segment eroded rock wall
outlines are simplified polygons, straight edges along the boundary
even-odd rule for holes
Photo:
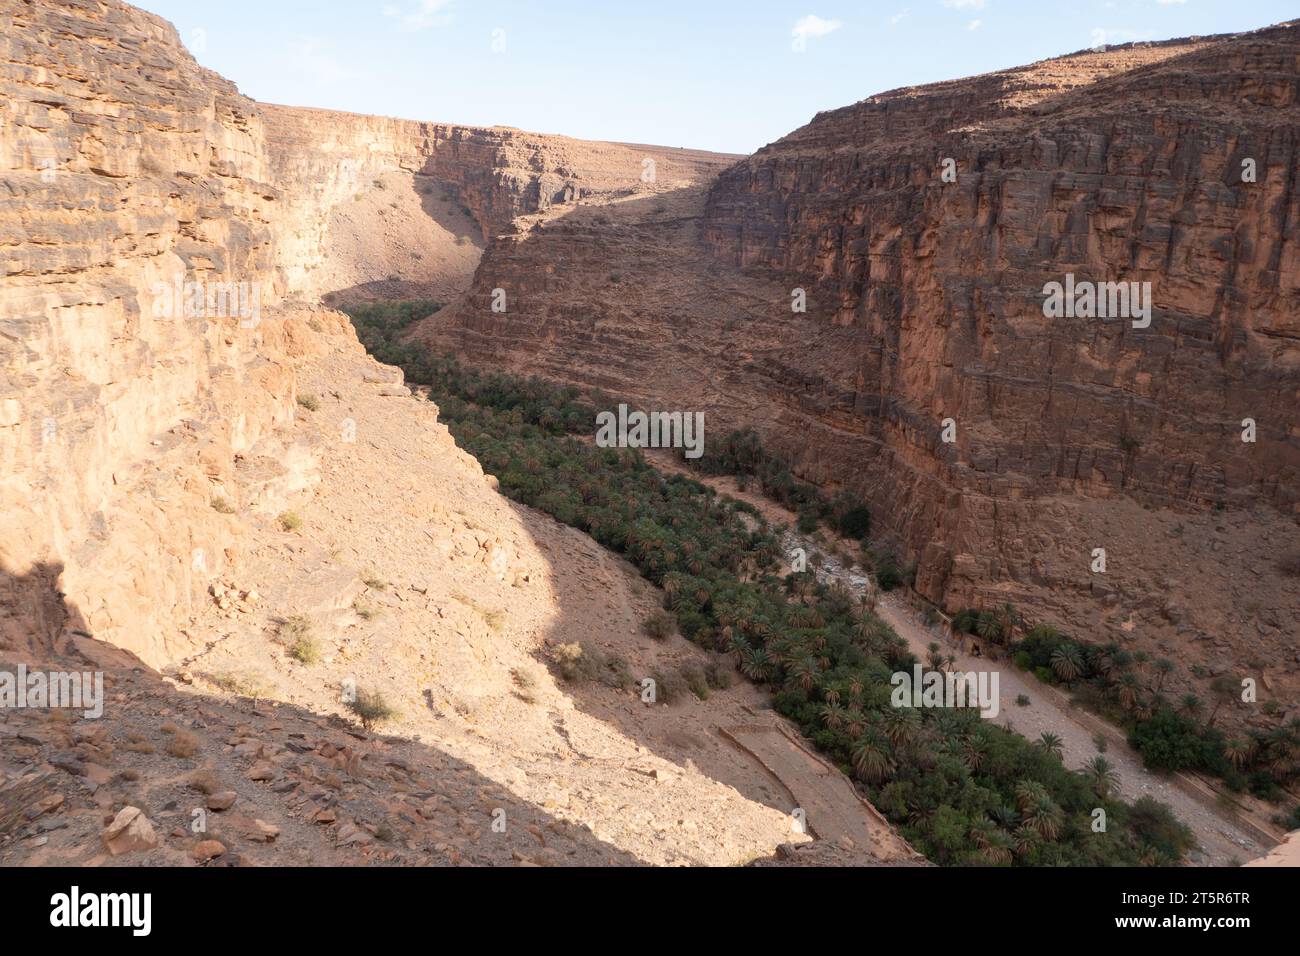
[[[1027,575],[1031,559],[999,525],[1024,523],[1028,500],[1054,495],[1128,497],[1145,504],[1241,509],[1264,505],[1295,516],[1300,486],[1298,394],[1300,267],[1295,239],[1300,37],[1292,26],[1239,37],[1090,53],[969,81],[886,94],[828,114],[724,173],[710,195],[704,223],[709,246],[737,264],[809,289],[811,321],[854,330],[860,362],[856,381],[827,382],[824,389],[843,414],[856,412],[883,447],[868,461],[870,490],[905,504],[880,513],[922,559],[920,585],[932,598],[967,591],[982,579]],[[1044,318],[1042,288],[1069,273],[1081,280],[1150,282],[1153,311],[1148,329],[1120,320]],[[802,445],[797,451],[809,464],[846,478],[864,463]],[[1240,441],[1245,418],[1257,421],[1258,442]],[[958,442],[939,439],[944,418],[955,420]],[[817,365],[790,355],[794,370],[818,377]],[[941,181],[943,159],[955,160],[956,182]],[[965,569],[947,567],[946,556],[969,554]],[[1243,181],[1243,160],[1253,160],[1256,182]]]
[[[31,3],[5,0],[0,50],[0,244],[4,273],[0,309],[0,562],[7,577],[47,566],[98,635],[148,655],[174,609],[182,612],[200,588],[193,572],[196,552],[219,570],[230,539],[199,489],[206,470],[220,469],[293,413],[292,374],[270,359],[259,343],[280,333],[252,327],[258,314],[273,315],[281,287],[273,267],[273,229],[278,194],[271,185],[260,114],[231,84],[197,65],[184,51],[172,26],[155,17],[116,3]],[[236,292],[212,319],[187,315],[183,302],[170,301],[178,281]],[[181,456],[161,483],[138,484],[151,465],[172,454],[184,431],[192,437],[193,454]],[[22,615],[12,610],[6,629],[21,639]]]
[[[487,251],[468,297],[426,322],[421,336],[470,360],[601,389],[660,409],[705,410],[709,432],[750,424],[808,480],[861,493],[872,508],[875,534],[916,564],[920,593],[951,608],[1013,602],[1029,620],[1183,661],[1201,674],[1251,672],[1282,698],[1300,674],[1295,645],[1300,584],[1285,559],[1295,548],[1300,482],[1300,328],[1297,324],[1296,189],[1300,30],[1284,25],[1252,34],[1086,52],[982,77],[889,93],[817,117],[808,126],[723,171],[703,196],[691,188],[540,217]],[[1121,320],[1044,318],[1043,287],[1072,273],[1080,280],[1150,282],[1153,311],[1146,329]],[[491,310],[493,288],[508,291],[508,313]],[[1094,548],[1107,549],[1108,572],[1091,572]],[[791,311],[794,289],[807,292],[807,313]],[[1241,441],[1246,418],[1256,421],[1255,443]],[[942,442],[944,419],[955,422],[956,442]],[[944,158],[955,161],[956,181],[943,182]],[[1255,182],[1242,181],[1245,159],[1255,159]]]

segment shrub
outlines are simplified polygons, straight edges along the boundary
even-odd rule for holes
[[[669,671],[655,670],[650,675],[655,684],[655,702],[669,705],[682,698],[690,690],[682,676],[675,672]]]
[[[709,687],[715,689],[728,689],[732,683],[732,670],[727,666],[715,660],[706,664],[704,671],[705,677]]]
[[[210,504],[213,509],[219,513],[228,515],[235,513],[236,509],[227,499],[221,496],[214,496],[211,500]]]
[[[700,700],[708,700],[710,693],[710,686],[703,668],[693,665],[685,665],[681,670],[681,676],[687,688]]]
[[[581,645],[575,642],[558,645],[552,650],[551,656],[561,677],[567,681],[576,681],[582,676],[584,650]]]
[[[311,623],[305,615],[296,615],[278,622],[278,637],[285,646],[290,657],[304,664],[312,665],[318,662],[320,658],[319,647],[312,633]]]
[[[178,730],[171,735],[164,747],[165,752],[172,757],[181,758],[189,758],[195,755],[199,748],[199,741],[197,737],[183,730]]]
[[[798,531],[803,534],[810,534],[816,531],[819,524],[819,520],[815,511],[808,509],[801,509],[798,515],[797,524]]]
[[[227,693],[258,699],[265,693],[265,689],[256,678],[232,673],[225,673],[211,674],[206,673],[199,675],[205,680]]]
[[[1021,707],[1030,706],[1031,701],[1028,695],[1022,693],[1022,694],[1017,695],[1016,704]]]
[[[358,688],[353,699],[347,702],[347,707],[359,720],[365,730],[369,731],[379,724],[394,718],[399,714],[387,701],[381,691]]]
[[[584,647],[576,641],[554,647],[550,655],[561,677],[568,682],[596,682],[615,689],[625,689],[632,681],[632,677],[625,660],[617,655],[605,655],[594,649]]]
[[[312,665],[318,663],[320,659],[320,652],[318,644],[311,635],[303,635],[292,642],[288,649],[289,655],[294,659],[306,665]]]
[[[220,784],[214,773],[209,769],[204,768],[193,772],[186,780],[185,786],[189,789],[204,794],[211,794],[220,790]]]
[[[1170,808],[1149,796],[1143,796],[1134,802],[1128,814],[1128,824],[1140,843],[1155,849],[1166,859],[1177,860],[1188,850],[1195,846],[1196,842],[1190,830],[1178,820]]]
[[[296,400],[298,405],[306,410],[314,412],[318,410],[320,406],[319,401],[315,395],[309,394],[299,394]]]
[[[1145,765],[1150,768],[1171,771],[1202,766],[1205,761],[1205,745],[1198,734],[1198,726],[1188,718],[1166,707],[1156,712],[1151,719],[1137,725],[1130,736],[1129,742],[1142,756]]]
[[[298,530],[302,527],[302,518],[293,511],[284,511],[278,517],[278,522],[282,530],[286,532],[294,532]]]
[[[673,615],[663,610],[656,610],[649,615],[643,623],[643,631],[655,640],[665,640],[672,636],[676,629],[676,621]]]
[[[839,530],[844,536],[855,539],[864,539],[868,536],[870,529],[870,511],[863,506],[856,506],[845,512],[839,519]]]

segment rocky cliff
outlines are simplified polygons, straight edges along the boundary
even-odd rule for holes
[[[111,0],[56,4],[2,0],[6,27],[0,42],[0,246],[5,273],[0,305],[0,564],[23,579],[34,566],[53,567],[96,635],[159,661],[171,619],[182,619],[238,550],[227,521],[208,505],[237,459],[295,416],[294,360],[312,352],[313,327],[336,328],[341,320],[312,308],[325,294],[354,291],[450,298],[467,286],[486,238],[510,227],[513,217],[585,195],[632,189],[649,158],[665,180],[722,162],[682,150],[577,142],[560,137],[262,106],[195,62],[167,21]]]
[[[425,325],[427,340],[481,361],[603,389],[663,408],[704,409],[712,429],[751,424],[809,480],[859,491],[871,504],[877,532],[915,562],[920,593],[951,608],[1013,601],[1032,621],[1185,661],[1197,672],[1259,675],[1270,693],[1285,699],[1300,674],[1294,642],[1300,591],[1292,562],[1300,488],[1300,327],[1297,323],[1296,189],[1300,30],[1288,25],[1250,34],[1090,51],[981,77],[888,93],[827,114],[723,172],[707,191],[689,188],[525,222],[526,231],[489,249],[466,299]],[[1068,280],[1150,283],[1151,319],[1045,318],[1044,287]],[[493,287],[511,294],[510,315],[490,310]],[[1107,552],[1106,572],[1092,571],[1096,548]],[[791,310],[797,289],[806,293],[806,313]]]

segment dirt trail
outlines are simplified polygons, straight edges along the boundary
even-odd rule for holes
[[[1128,746],[1121,732],[1090,715],[1078,713],[1063,695],[1026,674],[999,664],[999,714],[994,720],[1033,741],[1046,731],[1060,737],[1065,766],[1078,768],[1099,752],[1093,738],[1098,728],[1105,728],[1107,747],[1104,756],[1118,774],[1120,796],[1131,801],[1147,794],[1169,805],[1181,821],[1191,828],[1201,848],[1189,856],[1196,865],[1224,866],[1261,856],[1268,848],[1227,814],[1219,813],[1176,786],[1171,780],[1144,768],[1139,756]],[[988,669],[992,661],[970,656],[924,622],[920,615],[898,598],[885,594],[877,606],[877,613],[893,627],[918,657],[926,657],[930,643],[939,642],[944,654],[955,656],[954,668],[962,670]],[[647,451],[647,457],[662,470],[687,474],[757,508],[770,521],[794,528],[797,516],[762,495],[740,491],[734,478],[707,478],[688,470],[667,451]],[[801,547],[808,557],[819,551],[825,559],[817,574],[841,580],[857,593],[871,585],[865,573],[839,566],[825,544],[790,530],[783,541],[788,554]],[[1030,704],[1021,708],[1016,702],[1021,694],[1029,698]]]
[[[833,842],[845,850],[869,847],[874,858],[885,861],[917,861],[922,858],[893,829],[882,815],[858,795],[849,779],[835,767],[800,743],[782,723],[736,725],[722,730],[725,735],[760,763],[788,788],[802,814],[802,823],[816,839]]]

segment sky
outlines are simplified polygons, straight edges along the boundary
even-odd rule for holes
[[[1283,0],[881,0],[876,2],[744,0],[165,0],[137,0],[137,5],[172,20],[197,61],[236,82],[243,93],[260,101],[470,125],[501,125],[584,138],[749,153],[805,124],[819,111],[843,106],[889,89],[984,73],[1098,45],[1249,30],[1296,17],[1296,6]]]

